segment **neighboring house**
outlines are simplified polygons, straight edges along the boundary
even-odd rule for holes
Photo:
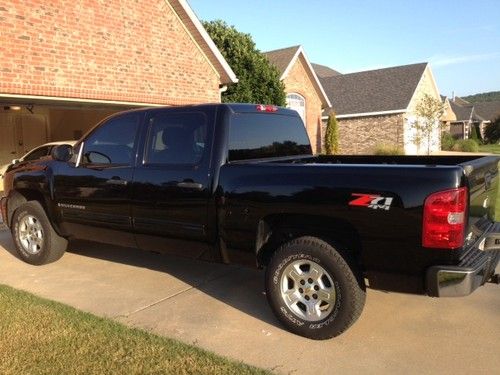
[[[287,107],[295,110],[299,113],[303,120],[313,148],[313,152],[318,153],[322,151],[322,110],[331,106],[330,102],[321,84],[304,51],[302,46],[295,46],[287,48],[266,52],[264,53],[268,60],[276,66],[281,74],[280,80],[284,81],[287,98]]]
[[[471,103],[459,97],[455,97],[450,102],[452,108],[456,115],[456,121],[450,123],[450,132],[456,139],[465,139],[469,138],[473,127],[477,127],[480,131],[481,137],[483,137],[486,126],[500,116],[500,101],[483,102]]]
[[[440,101],[440,96],[429,63],[414,64],[333,76],[319,79],[332,103],[331,111],[335,111],[339,124],[340,151],[344,154],[372,154],[378,146],[383,144],[402,148],[407,154],[427,153],[427,144],[425,140],[418,146],[415,141],[414,123],[417,119],[415,114],[416,106],[426,93]],[[436,128],[432,135],[430,147],[431,152],[440,150],[440,131],[437,123]],[[326,111],[324,120],[330,111]]]
[[[458,119],[457,118],[453,110],[449,99],[445,96],[441,95],[441,100],[443,104],[443,114],[441,118],[441,128],[442,132],[450,132],[450,127],[451,123],[456,121]]]
[[[39,1],[3,0],[0,9],[0,164],[21,156],[35,146],[50,141],[78,138],[103,117],[120,110],[137,107],[163,105],[175,105],[208,102],[220,102],[220,92],[224,85],[237,82],[235,75],[185,0],[157,0],[146,2],[130,0],[79,3],[72,1]]]
[[[495,101],[483,102],[478,102],[474,103],[474,107],[477,114],[479,116],[485,121],[485,124],[493,122],[500,117],[500,101],[499,100]]]
[[[454,138],[459,139],[468,139],[470,135],[471,130],[474,125],[478,125],[481,121],[475,113],[473,105],[460,98],[456,97],[450,101],[451,107],[456,116],[456,120],[450,123],[450,133]]]

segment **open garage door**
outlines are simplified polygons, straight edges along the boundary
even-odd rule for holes
[[[111,114],[134,107],[135,106],[88,105],[76,103],[39,103],[35,104],[13,101],[0,103],[0,165],[9,163],[14,159],[20,158],[35,147],[48,142],[72,140],[77,140],[100,121]]]
[[[39,145],[47,142],[47,118],[43,115],[15,113],[4,112],[0,114],[0,165],[10,162],[12,160],[20,157],[35,147]]]

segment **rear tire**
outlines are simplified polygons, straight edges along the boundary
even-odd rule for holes
[[[284,326],[294,333],[309,338],[319,340],[328,339],[339,335],[349,328],[359,317],[363,309],[366,297],[364,281],[356,267],[354,262],[348,259],[329,243],[316,237],[304,236],[293,240],[281,246],[274,254],[266,270],[266,292],[268,300],[274,313]]]
[[[67,240],[56,233],[51,224],[43,208],[39,202],[35,201],[30,201],[23,204],[14,212],[11,230],[17,252],[21,259],[28,263],[35,265],[47,264],[55,261],[61,258],[65,252],[67,247]]]

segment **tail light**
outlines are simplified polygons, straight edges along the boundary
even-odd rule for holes
[[[435,193],[426,198],[424,205],[423,223],[422,246],[428,248],[455,249],[463,246],[466,220],[467,202],[468,199],[467,188],[464,187]]]

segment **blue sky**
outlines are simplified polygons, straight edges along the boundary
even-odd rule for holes
[[[251,34],[259,50],[266,51],[301,44],[311,61],[329,66],[344,73],[429,61],[442,95],[466,95],[475,93],[500,90],[500,0],[351,0],[345,1],[309,0],[260,0],[246,1],[212,0],[187,0],[200,19],[205,20],[221,19],[234,26],[240,31]]]

